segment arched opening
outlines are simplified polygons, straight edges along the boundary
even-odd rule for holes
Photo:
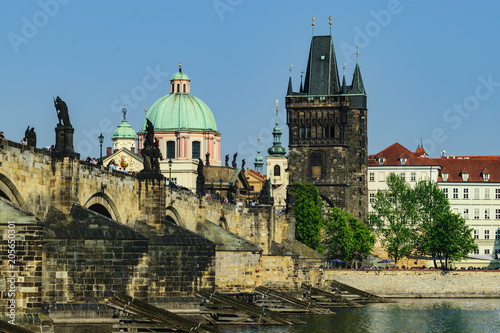
[[[172,223],[177,224],[175,220],[172,216],[166,215],[165,220]]]
[[[87,208],[106,217],[111,218],[112,218],[111,214],[110,213],[103,205],[99,204],[96,203]]]
[[[281,176],[281,169],[279,165],[275,165],[274,168],[274,176],[277,177]]]
[[[165,219],[177,225],[184,227],[183,222],[179,213],[174,207],[171,206],[166,208],[166,215]]]
[[[228,230],[228,227],[227,222],[224,217],[221,217],[219,221],[219,226],[227,230]]]
[[[106,194],[102,192],[98,192],[91,196],[85,203],[84,207],[116,221],[121,222],[121,218],[119,214],[118,210],[112,199]]]
[[[2,191],[0,189],[0,197],[1,197],[9,201],[11,201],[9,197]]]

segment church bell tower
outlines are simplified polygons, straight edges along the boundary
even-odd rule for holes
[[[331,34],[326,36],[313,36],[311,43],[304,84],[298,92],[293,91],[292,80],[290,76],[286,98],[287,122],[289,129],[289,156],[288,160],[289,184],[306,181],[316,186],[327,206],[335,206],[346,210],[361,221],[364,221],[367,215],[368,200],[367,195],[367,98],[362,79],[359,65],[357,60],[351,85],[346,85],[345,72],[340,85],[337,63]]]

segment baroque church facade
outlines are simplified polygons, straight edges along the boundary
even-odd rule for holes
[[[344,209],[362,221],[366,218],[368,197],[367,182],[367,150],[368,146],[367,129],[367,98],[358,62],[356,64],[351,85],[346,84],[345,74],[340,82],[332,35],[312,37],[304,84],[301,83],[299,91],[294,91],[290,77],[286,96],[287,124],[289,128],[289,154],[288,161],[289,183],[306,182],[313,184],[318,190],[323,200],[331,207],[335,206]]]

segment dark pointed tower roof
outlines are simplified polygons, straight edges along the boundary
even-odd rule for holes
[[[340,84],[336,58],[334,49],[332,36],[313,36],[311,43],[310,50],[306,72],[304,87],[304,92],[309,95],[331,95],[340,91]]]
[[[273,130],[273,146],[268,149],[268,152],[270,156],[285,156],[286,154],[286,150],[285,148],[281,146],[281,137],[282,133],[280,127],[279,128],[278,115],[278,100],[276,100],[276,121],[275,125],[276,125]]]
[[[287,91],[287,95],[291,95],[293,94],[292,83],[292,79],[290,75],[289,80],[289,82]]]
[[[362,78],[358,61],[357,60],[351,87],[349,94],[357,94],[366,95],[366,91],[365,91],[363,82]]]

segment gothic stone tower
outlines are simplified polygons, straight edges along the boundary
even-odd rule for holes
[[[286,99],[287,123],[289,130],[289,184],[306,181],[316,186],[327,205],[345,209],[363,222],[366,217],[368,201],[367,195],[367,99],[358,63],[356,63],[352,84],[347,87],[344,73],[342,85],[340,83],[335,53],[331,36],[313,36],[311,43],[304,84],[297,93],[293,91],[290,77]]]

